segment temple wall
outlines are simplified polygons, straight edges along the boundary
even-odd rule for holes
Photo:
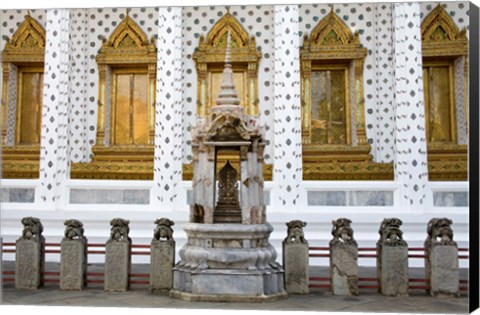
[[[330,221],[342,215],[351,218],[360,246],[371,246],[377,237],[378,225],[386,214],[397,214],[405,223],[405,238],[413,246],[421,246],[425,237],[425,224],[433,216],[448,216],[452,218],[459,246],[468,246],[468,182],[427,182],[425,203],[407,210],[401,202],[402,183],[398,181],[375,182],[303,181],[300,191],[301,201],[289,210],[275,207],[274,183],[266,181],[267,219],[276,227],[271,239],[278,250],[285,235],[285,222],[298,218],[309,223],[305,231],[313,245],[324,246],[330,237]],[[182,229],[183,225],[188,219],[188,197],[192,190],[190,182],[180,182],[176,210],[155,206],[154,181],[120,181],[70,180],[65,180],[63,203],[48,207],[41,204],[37,192],[41,180],[2,180],[0,199],[2,203],[2,233],[5,241],[14,241],[21,230],[20,218],[31,215],[41,217],[45,224],[48,241],[55,242],[63,233],[63,220],[75,217],[86,221],[87,237],[93,242],[102,242],[107,238],[110,218],[121,216],[132,220],[132,233],[135,243],[147,243],[151,238],[154,219],[161,216],[169,217],[178,222],[175,230],[178,235],[178,249],[185,240]],[[393,44],[393,3],[360,4],[335,4],[334,10],[353,31],[358,30],[362,44],[368,51],[364,67],[365,123],[367,135],[376,162],[389,162],[395,159],[395,122]],[[70,9],[70,39],[69,102],[70,106],[69,141],[71,162],[89,161],[96,134],[98,99],[98,70],[95,58],[101,45],[102,37],[108,38],[124,17],[125,9]],[[251,36],[255,37],[258,48],[262,54],[259,65],[258,86],[260,123],[266,127],[265,163],[273,163],[274,151],[274,42],[274,5],[256,6],[233,6],[229,9]],[[191,162],[190,127],[195,124],[197,97],[197,77],[192,54],[197,46],[200,34],[206,37],[209,30],[227,11],[225,5],[182,8],[182,48],[183,163]],[[303,43],[303,35],[312,31],[315,26],[331,9],[328,4],[298,5],[300,47]],[[128,13],[149,37],[158,35],[158,8],[133,8]],[[5,36],[11,37],[28,10],[1,10],[0,15],[0,51],[5,47]],[[459,28],[468,27],[468,2],[447,2],[445,6]],[[45,27],[47,10],[30,10],[30,14]],[[420,3],[420,17],[425,17],[438,3]]]

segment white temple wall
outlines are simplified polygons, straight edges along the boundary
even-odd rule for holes
[[[426,236],[426,224],[431,217],[444,216],[452,218],[455,237],[461,247],[468,246],[468,182],[428,182],[425,188],[426,197],[423,206],[410,210],[405,209],[401,202],[402,185],[397,181],[373,182],[303,181],[300,202],[286,213],[272,206],[270,193],[275,185],[271,182],[265,183],[268,219],[275,227],[271,240],[280,254],[282,241],[286,234],[285,222],[296,218],[308,222],[305,232],[311,246],[326,246],[330,238],[331,220],[344,216],[350,218],[360,246],[372,246],[378,237],[378,227],[384,217],[396,216],[404,221],[403,229],[405,238],[410,246],[421,246]],[[6,243],[16,240],[22,230],[20,219],[25,216],[37,216],[43,221],[47,242],[59,242],[63,234],[64,219],[76,218],[84,222],[87,236],[91,243],[104,243],[109,235],[109,221],[116,216],[131,219],[131,233],[134,243],[150,243],[154,220],[159,217],[169,217],[176,222],[174,235],[179,250],[186,239],[182,227],[188,220],[190,182],[180,182],[175,209],[157,208],[151,193],[155,181],[123,181],[67,180],[56,194],[62,195],[62,203],[46,208],[40,205],[35,193],[41,185],[40,180],[1,180],[2,222],[2,235]],[[334,11],[354,30],[359,30],[362,44],[368,49],[364,71],[365,115],[367,135],[376,161],[387,162],[394,160],[395,126],[393,81],[394,77],[391,56],[393,42],[382,37],[392,35],[384,25],[392,24],[392,4],[335,4]],[[73,56],[70,61],[70,126],[69,143],[71,151],[70,157],[73,162],[89,160],[96,133],[98,100],[98,71],[95,58],[101,45],[101,35],[107,39],[124,17],[125,9],[70,9],[70,46]],[[273,6],[260,6],[231,6],[230,11],[255,39],[263,54],[259,66],[259,110],[261,123],[266,125],[266,163],[273,163],[274,73],[274,25]],[[190,162],[190,128],[195,122],[197,87],[195,64],[190,57],[197,45],[200,34],[206,36],[209,30],[227,10],[225,6],[187,7],[182,9],[182,50],[183,128],[184,162]],[[326,4],[299,6],[299,39],[302,46],[304,32],[309,33],[331,8]],[[5,36],[11,37],[26,15],[28,10],[1,10],[0,15],[0,51],[5,46]],[[149,38],[157,34],[158,8],[133,8],[128,13],[146,33]],[[460,28],[468,26],[468,2],[449,2],[446,9]],[[30,10],[31,15],[45,27],[46,10]],[[435,7],[437,3],[421,3],[420,11],[422,19]],[[390,71],[384,72],[384,63]],[[5,254],[4,259],[14,259]]]

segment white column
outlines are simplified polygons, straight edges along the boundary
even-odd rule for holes
[[[395,67],[395,89],[396,97],[395,101],[396,115],[396,143],[395,174],[396,180],[402,184],[401,199],[403,210],[416,212],[422,211],[426,200],[426,188],[428,180],[427,154],[425,124],[425,117],[423,91],[422,60],[420,25],[420,12],[418,3],[395,3],[394,8],[394,23],[395,29],[394,33]]]
[[[72,15],[70,22],[70,31],[72,36],[71,40],[73,44],[70,48],[71,50],[70,70],[73,75],[70,80],[70,103],[72,115],[71,116],[70,141],[71,149],[70,158],[72,162],[88,162],[87,147],[88,140],[87,137],[87,105],[88,100],[87,95],[89,80],[87,80],[88,48],[88,35],[90,31],[88,27],[88,18],[87,9],[76,9],[71,11]]]
[[[375,113],[376,117],[374,145],[375,150],[374,155],[376,162],[386,163],[391,162],[394,158],[394,142],[393,138],[395,125],[394,91],[395,67],[392,58],[394,52],[393,35],[393,10],[394,4],[390,3],[376,3],[374,6],[375,20],[374,18],[375,36],[375,47],[374,51],[375,59],[374,65],[375,73]]]
[[[271,198],[271,206],[276,210],[290,212],[298,206],[300,195],[300,187],[302,179],[302,154],[301,131],[300,88],[300,79],[298,17],[298,5],[276,5],[274,20],[275,35],[274,66],[274,135],[273,139],[274,143],[273,177],[274,187]]]
[[[181,78],[182,36],[182,7],[169,7],[167,8],[159,8],[158,39],[157,46],[158,53],[157,64],[156,103],[155,146],[154,171],[154,186],[152,190],[151,203],[161,211],[170,211],[175,210],[177,204],[179,189],[181,188],[182,176],[182,86]]]
[[[69,177],[70,170],[69,153],[68,132],[69,126],[68,122],[69,108],[68,92],[69,80],[69,9],[53,9],[47,11],[46,32],[45,68],[44,77],[42,119],[42,129],[40,159],[40,180],[41,184],[37,190],[38,198],[35,198],[47,208],[59,208],[63,196],[65,180]]]

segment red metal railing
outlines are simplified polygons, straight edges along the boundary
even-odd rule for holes
[[[149,279],[150,275],[146,273],[129,273],[129,283],[137,285],[149,285]],[[87,284],[104,284],[104,272],[87,272],[86,274],[87,278]],[[143,255],[150,256],[150,245],[138,244],[131,244],[131,255]],[[105,255],[105,244],[92,243],[94,244],[87,244],[87,255]],[[59,283],[60,272],[55,271],[44,271],[44,283]],[[60,254],[61,252],[60,248],[61,244],[59,243],[45,243],[44,254]],[[16,271],[12,270],[6,270],[2,272],[4,282],[14,282],[15,280],[14,276]],[[16,243],[2,243],[3,247],[2,251],[5,253],[16,253]]]
[[[309,278],[309,288],[331,289],[331,279],[329,274],[328,277],[323,277],[315,276]],[[377,278],[367,277],[359,277],[359,289],[379,289],[379,282]],[[309,247],[309,257],[314,258],[330,258],[330,247]],[[150,275],[147,273],[131,273],[129,276],[129,283],[139,285],[149,285],[149,279]],[[427,279],[423,278],[409,278],[409,289],[429,290]],[[150,256],[150,245],[144,244],[132,244],[131,255],[137,255]],[[87,272],[87,284],[104,284],[104,272]],[[87,244],[87,255],[105,255],[105,244]],[[370,258],[372,259],[377,257],[377,249],[374,247],[360,247],[358,256],[360,258]],[[424,259],[426,256],[424,247],[414,247],[408,249],[409,252],[408,257],[412,259]],[[59,283],[60,272],[46,271],[44,274],[44,281],[47,283]],[[60,254],[60,243],[45,243],[45,254]],[[15,270],[4,270],[2,274],[4,282],[14,282]],[[3,253],[15,253],[16,243],[3,243]],[[460,291],[464,292],[468,291],[468,279],[460,279]],[[468,259],[469,248],[459,248],[458,252],[467,254],[458,255],[459,259]],[[415,253],[422,252],[422,254]]]
[[[331,289],[331,279],[329,274],[328,277],[318,277],[320,276],[309,277],[309,287],[314,288]],[[363,277],[358,278],[359,283],[358,288],[361,289],[379,289],[379,278]],[[330,247],[309,247],[309,257],[314,258],[330,258]],[[409,289],[412,290],[418,289],[419,290],[429,290],[428,280],[424,278],[409,278]],[[358,258],[368,258],[377,259],[377,251],[376,247],[360,247],[358,250]],[[408,257],[411,259],[426,259],[425,248],[421,247],[413,247],[408,249],[409,252]],[[459,290],[462,292],[468,292],[468,279],[460,279],[460,285]],[[458,259],[467,259],[469,258],[468,254],[469,250],[468,248],[458,248],[459,253],[466,253],[467,255],[463,254],[459,254]],[[418,254],[418,252],[422,252],[422,254]]]

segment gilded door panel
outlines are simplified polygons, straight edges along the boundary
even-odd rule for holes
[[[149,139],[148,126],[148,89],[147,74],[135,74],[133,81],[133,97],[132,101],[133,111],[133,144],[147,144]]]
[[[311,109],[312,107],[311,117],[312,143],[321,144],[346,144],[346,118],[345,79],[345,70],[328,70],[326,71],[316,71],[312,72],[311,81],[312,88],[311,97]]]
[[[19,144],[36,144],[40,143],[41,129],[41,115],[43,91],[43,73],[33,72],[22,72],[21,75],[20,109],[19,114],[19,121]]]
[[[428,125],[428,142],[452,142],[451,133],[452,126],[451,123],[451,100],[449,67],[445,66],[446,67],[430,67],[428,77],[428,111],[427,115]]]
[[[115,76],[116,82],[115,101],[115,105],[114,124],[113,122],[114,130],[114,139],[113,143],[118,145],[123,144],[130,144],[130,124],[131,118],[130,107],[131,89],[130,74],[119,74]]]

